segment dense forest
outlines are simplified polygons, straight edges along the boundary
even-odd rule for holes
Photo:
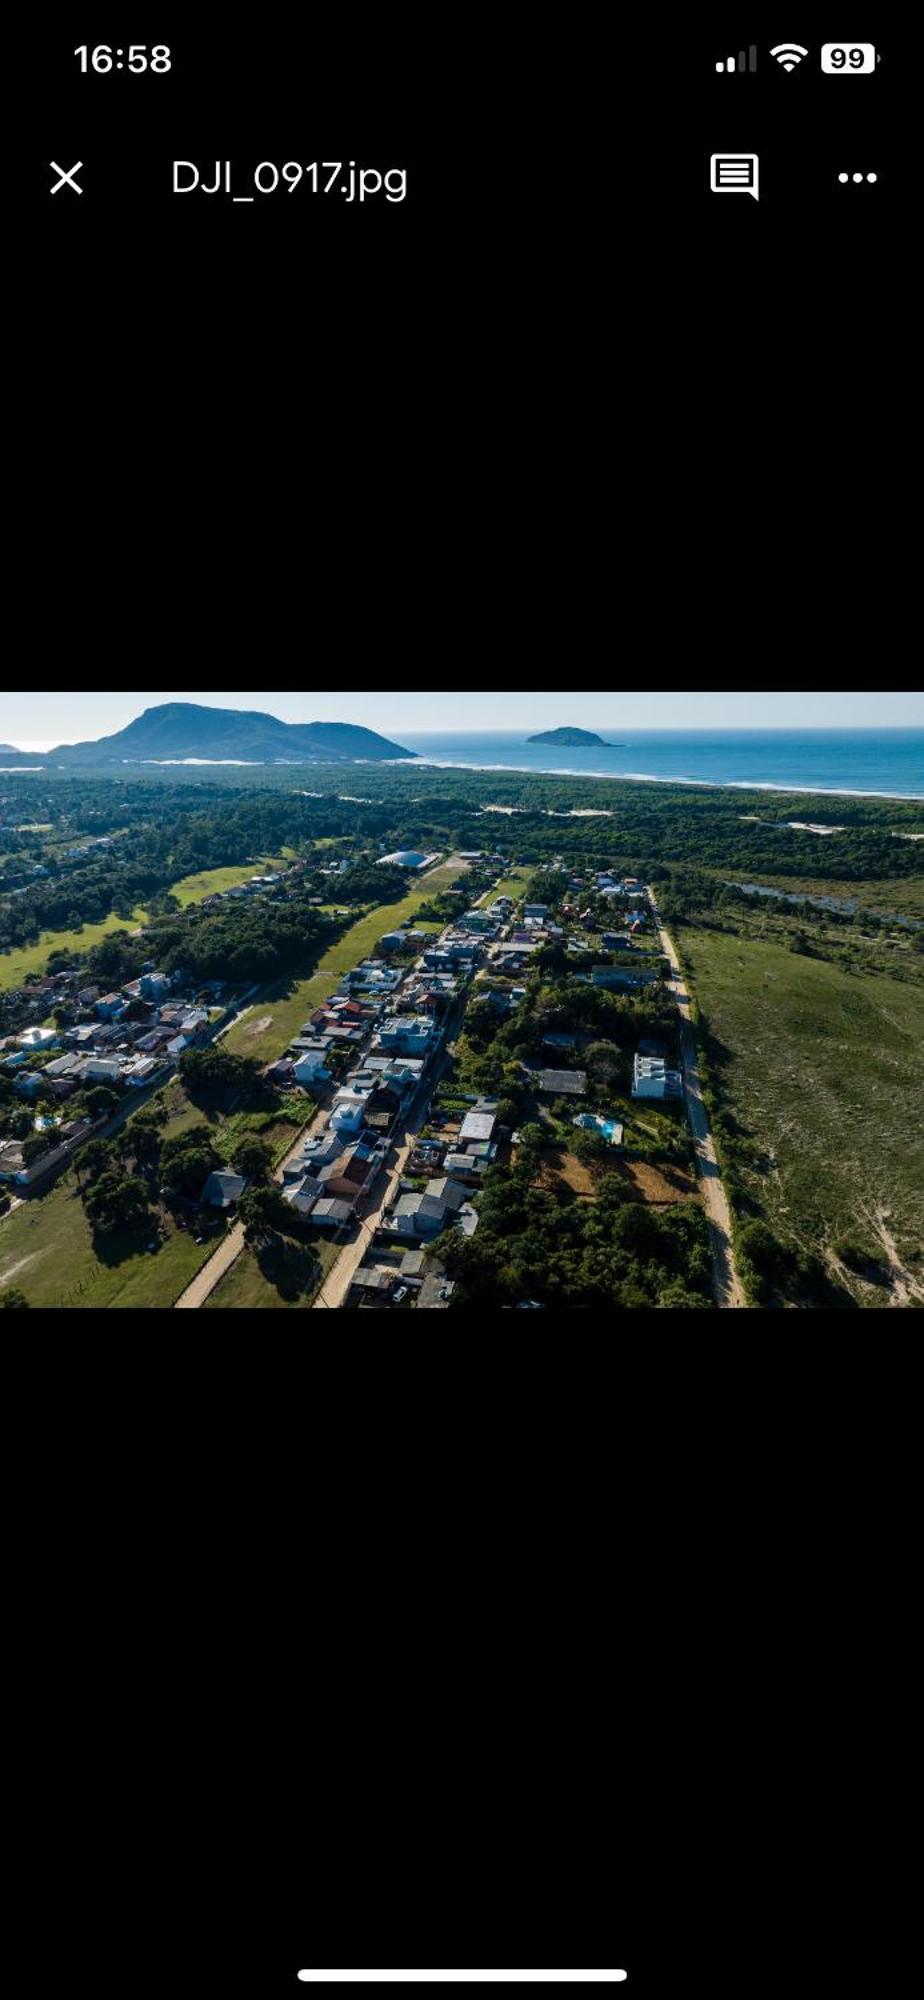
[[[924,832],[924,808],[914,802],[794,797],[526,774],[360,766],[348,781],[340,768],[312,770],[310,794],[287,773],[266,771],[229,781],[227,772],[116,778],[48,773],[20,778],[0,796],[0,950],[35,943],[43,932],[102,921],[114,912],[128,921],[136,908],[154,908],[187,875],[289,852],[310,859],[319,840],[330,844],[326,857],[346,858],[357,873],[337,881],[336,901],[383,900],[396,885],[373,866],[382,853],[406,845],[436,851],[498,847],[512,859],[538,865],[560,856],[573,869],[610,864],[658,880],[672,865],[805,880],[900,880],[921,875],[921,847],[905,835]],[[813,825],[839,829],[822,836],[792,826],[810,811]],[[346,797],[341,788],[349,781],[362,791]]]

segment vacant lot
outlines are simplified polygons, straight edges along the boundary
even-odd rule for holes
[[[244,1307],[287,1309],[310,1307],[340,1254],[340,1246],[319,1238],[310,1245],[287,1241],[284,1249],[272,1249],[258,1254],[248,1246],[206,1302],[206,1309],[236,1309]]]
[[[379,907],[359,919],[330,949],[314,974],[302,980],[286,980],[270,991],[225,1038],[225,1045],[237,1054],[250,1055],[266,1065],[283,1055],[312,1012],[336,990],[341,975],[373,952],[383,934],[412,921],[419,907],[465,872],[465,865],[457,860],[445,864],[425,877],[424,882],[399,903]]]
[[[616,1162],[616,1171],[629,1182],[637,1199],[652,1206],[671,1206],[697,1197],[696,1182],[680,1168],[670,1164],[656,1166],[640,1160],[624,1159]]]
[[[546,1191],[557,1194],[569,1193],[580,1199],[594,1200],[596,1195],[596,1183],[594,1175],[571,1153],[559,1147],[549,1147],[543,1154],[538,1185]]]
[[[530,883],[537,871],[533,868],[516,870],[504,878],[491,893],[491,901],[504,895],[517,902],[525,897]]]
[[[0,954],[0,990],[8,990],[21,985],[29,973],[43,974],[51,952],[61,950],[84,954],[115,930],[130,931],[148,921],[146,912],[138,908],[130,922],[113,914],[99,923],[88,923],[79,930],[46,931],[37,944]]]
[[[0,1222],[0,1288],[9,1283],[21,1290],[31,1305],[77,1308],[140,1307],[171,1307],[209,1254],[209,1246],[198,1247],[191,1235],[168,1226],[169,1234],[155,1255],[114,1239],[107,1247],[104,1260],[97,1256],[93,1239],[72,1175],[41,1199],[29,1201]]]
[[[924,979],[903,981],[793,954],[781,943],[684,927],[679,934],[698,1000],[718,1045],[714,1062],[727,1104],[757,1148],[758,1162],[741,1176],[781,1241],[822,1253],[830,1264],[834,1243],[848,1236],[894,1267],[897,1298],[907,1294],[907,1273],[919,1284],[924,1273]],[[838,1274],[864,1303],[876,1302],[870,1287]]]
[[[219,868],[186,877],[172,885],[170,892],[184,909],[203,900],[208,896],[218,894],[248,882],[257,874],[285,870],[294,851],[286,849],[282,856],[264,857],[252,864]]]

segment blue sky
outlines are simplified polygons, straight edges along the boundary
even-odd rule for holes
[[[924,725],[924,694],[905,692],[749,693],[639,692],[417,692],[269,692],[264,689],[253,692],[49,693],[0,693],[0,740],[21,747],[51,747],[58,743],[93,739],[116,732],[146,708],[170,701],[190,701],[218,707],[263,710],[289,721],[333,720],[360,723],[393,737],[405,737],[414,731],[535,730],[570,725],[611,732],[618,729],[869,727]],[[48,735],[50,720],[58,733]]]

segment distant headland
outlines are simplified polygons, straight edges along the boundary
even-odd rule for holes
[[[528,739],[530,743],[558,745],[564,747],[626,747],[622,745],[609,744],[595,733],[571,727],[565,727],[535,735]]]

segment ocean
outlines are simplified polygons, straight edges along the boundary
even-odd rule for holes
[[[402,733],[400,740],[428,764],[668,783],[688,783],[727,787],[924,800],[924,728],[866,730],[637,732],[599,726],[596,730],[612,747],[566,748],[528,743],[529,732]]]

